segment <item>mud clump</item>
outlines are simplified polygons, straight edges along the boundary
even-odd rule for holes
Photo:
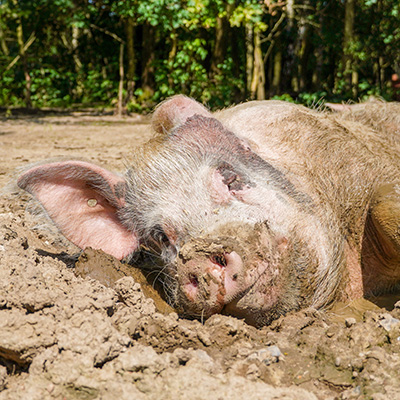
[[[139,269],[129,265],[123,264],[113,257],[99,250],[95,250],[88,248],[80,255],[75,267],[75,274],[84,278],[90,277],[98,281],[108,287],[114,287],[121,288],[121,284],[116,284],[117,281],[125,276],[132,277],[135,282],[140,285],[141,290],[146,297],[152,299],[155,307],[157,311],[166,314],[173,312],[173,308],[169,306],[154,287],[152,282],[146,278],[146,274]]]
[[[69,261],[77,249],[52,232],[36,228],[37,222],[26,209],[26,197],[15,198],[0,197],[0,399],[208,399],[212,398],[237,399],[397,399],[400,388],[400,303],[391,311],[376,308],[366,301],[361,305],[353,304],[354,310],[347,313],[324,314],[308,310],[282,317],[263,329],[257,329],[236,318],[216,314],[204,322],[182,319],[174,312],[159,312],[160,306],[144,288],[146,282],[124,270],[125,266],[99,251],[87,250],[80,258],[78,269],[86,269],[86,277],[77,276]],[[25,121],[10,124],[10,134],[5,139],[21,145],[20,154],[7,150],[7,143],[0,147],[2,154],[0,167],[4,174],[11,172],[6,164],[14,165],[24,159],[31,161],[35,160],[35,148],[29,149],[27,143],[34,143],[40,131],[33,122]],[[63,123],[53,125],[40,150],[41,154],[57,135],[62,135],[62,143],[71,145],[92,135],[102,135],[101,127],[88,124],[83,128],[72,129]],[[119,148],[115,147],[110,155],[89,144],[84,155],[96,159],[113,159]],[[110,272],[96,280],[88,272],[90,265],[115,272],[114,279],[107,281]],[[121,135],[112,134],[113,146],[126,147],[125,126],[121,126]],[[5,184],[5,175],[0,175],[0,186]]]

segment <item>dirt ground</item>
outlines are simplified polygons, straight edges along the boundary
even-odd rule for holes
[[[308,310],[288,315],[261,329],[256,329],[235,318],[217,315],[203,322],[180,319],[176,313],[161,308],[143,293],[141,287],[129,273],[129,268],[101,252],[89,250],[81,256],[76,268],[74,262],[78,249],[66,241],[33,213],[35,209],[26,194],[17,194],[9,185],[0,198],[0,399],[295,399],[400,399],[400,302],[389,312],[366,301],[355,302],[351,305],[338,305],[333,312],[323,314]],[[119,118],[76,113],[69,115],[0,116],[0,188],[14,179],[16,169],[47,158],[61,156],[82,157],[115,170],[123,171],[133,148],[150,137],[149,119],[145,117]],[[76,276],[76,269],[89,270],[91,263],[117,273],[112,280]]]

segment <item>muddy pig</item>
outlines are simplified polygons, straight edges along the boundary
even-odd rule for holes
[[[102,249],[120,259],[127,258],[144,247],[162,258],[160,274],[165,277],[165,288],[171,304],[186,315],[205,318],[220,312],[244,318],[248,323],[260,326],[287,312],[305,307],[326,308],[336,300],[346,301],[395,289],[400,279],[400,179],[399,149],[381,133],[365,122],[343,117],[343,113],[333,114],[314,111],[301,106],[278,101],[250,102],[213,114],[200,104],[184,96],[176,96],[161,104],[152,116],[155,138],[133,153],[130,167],[123,177],[96,165],[78,160],[50,162],[33,167],[20,176],[18,185],[36,197],[65,236],[83,249],[88,246]]]
[[[395,102],[389,103],[384,102],[372,97],[367,102],[359,104],[342,104],[326,103],[325,105],[334,111],[340,113],[340,118],[361,123],[373,128],[376,133],[382,136],[384,141],[392,141],[398,145],[400,138],[400,103]]]

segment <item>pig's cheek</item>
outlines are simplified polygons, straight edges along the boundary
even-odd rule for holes
[[[277,303],[282,292],[282,283],[281,274],[278,268],[271,268],[268,262],[261,262],[256,270],[252,271],[249,277],[253,282],[253,284],[250,291],[237,302],[235,306],[239,310],[245,310],[247,307],[259,309],[268,309]]]
[[[224,178],[218,171],[214,171],[211,176],[211,179],[209,185],[210,194],[213,201],[219,204],[226,204],[233,198],[228,187],[224,182]]]
[[[255,196],[255,190],[249,187],[250,186],[245,186],[243,189],[239,190],[232,190],[230,193],[233,197],[240,201],[244,203],[251,204],[257,204],[257,202]]]

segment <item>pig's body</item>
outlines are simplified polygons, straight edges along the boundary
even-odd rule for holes
[[[216,114],[217,121],[203,106],[179,95],[161,105],[154,115],[154,128],[161,136],[135,153],[132,165],[126,176],[124,194],[113,200],[110,189],[121,183],[118,178],[108,178],[109,171],[99,173],[101,184],[90,184],[91,192],[81,191],[80,200],[83,205],[92,197],[107,203],[106,217],[115,221],[115,214],[120,222],[116,234],[123,237],[121,246],[128,250],[115,249],[114,254],[120,257],[138,248],[140,243],[162,255],[168,280],[169,293],[173,304],[187,314],[207,317],[216,312],[224,312],[242,317],[253,324],[261,325],[288,311],[309,306],[323,308],[336,299],[346,300],[391,289],[400,279],[397,225],[400,221],[400,197],[397,193],[399,170],[398,147],[393,144],[398,131],[395,126],[389,139],[369,126],[353,121],[344,114],[333,115],[320,113],[287,103],[271,101],[246,103]],[[39,198],[50,189],[46,173],[55,171],[51,164],[28,171],[20,180],[21,185]],[[57,204],[44,204],[57,224],[58,217],[52,210]],[[86,178],[80,176],[78,188]],[[65,174],[54,173],[65,180]],[[78,243],[85,248],[85,239]],[[85,164],[77,168],[91,168]]]
[[[226,127],[253,143],[252,149],[284,173],[300,192],[308,194],[313,202],[313,218],[307,217],[303,210],[306,229],[298,229],[304,241],[314,247],[319,259],[318,267],[320,279],[330,281],[323,285],[317,284],[314,305],[320,305],[320,300],[325,301],[327,292],[323,287],[338,283],[338,276],[342,278],[341,296],[352,298],[385,290],[399,279],[400,270],[395,273],[394,279],[386,278],[379,270],[385,266],[395,269],[398,259],[377,262],[375,252],[383,251],[374,242],[383,243],[383,239],[379,237],[368,216],[371,200],[376,192],[386,183],[399,182],[400,148],[396,140],[400,135],[400,110],[398,104],[386,105],[380,102],[371,110],[371,105],[367,105],[369,122],[378,119],[382,121],[391,118],[390,133],[385,125],[372,129],[360,114],[363,107],[359,106],[355,115],[348,109],[345,115],[322,114],[299,106],[267,101],[240,105],[217,116]],[[366,222],[368,226],[369,236],[365,239]],[[262,130],[256,127],[260,123]],[[397,122],[394,117],[397,111]],[[363,124],[357,121],[358,116]]]
[[[192,286],[185,272],[193,274],[194,266],[186,267],[178,257],[178,304],[196,314],[221,311],[222,307],[234,314],[243,315],[250,313],[257,323],[290,309],[305,306],[323,307],[336,298],[346,299],[359,297],[386,289],[398,280],[398,276],[387,278],[382,274],[376,279],[378,268],[391,267],[397,260],[376,264],[375,239],[381,244],[382,238],[376,238],[375,228],[371,225],[369,241],[363,240],[365,224],[372,196],[384,182],[396,182],[399,173],[397,152],[375,132],[363,125],[334,116],[315,112],[302,107],[285,103],[265,101],[247,103],[219,113],[215,116],[266,162],[257,177],[257,165],[250,165],[246,175],[251,177],[254,187],[240,198],[233,196],[218,210],[206,180],[199,177],[200,167],[189,172],[184,168],[168,173],[177,184],[171,198],[171,180],[166,180],[166,187],[162,187],[161,179],[155,178],[157,189],[151,196],[157,200],[157,217],[148,226],[173,226],[181,235],[177,241],[179,246],[201,235],[214,242],[221,237],[225,223],[254,224],[267,221],[272,239],[279,241],[286,239],[286,246],[276,245],[267,255],[273,254],[272,260],[267,260],[268,267],[260,268],[256,288],[233,302],[224,295],[224,301],[210,301],[204,293],[196,297],[192,287],[189,301],[181,289]],[[202,118],[196,117],[188,123],[180,126],[179,137],[194,132],[201,137],[209,135],[202,127]],[[232,148],[225,154],[220,153],[219,163],[224,160],[235,166],[239,161],[234,159],[241,152]],[[193,255],[197,264],[203,266],[209,254]],[[264,265],[263,261],[257,259],[246,265]],[[166,223],[165,215],[174,215],[178,218]],[[282,282],[270,276],[274,270]],[[254,283],[246,282],[243,286],[246,290]],[[195,283],[200,289],[202,285],[197,276]],[[132,188],[140,186],[136,178]],[[185,145],[185,159],[190,145]],[[132,206],[141,200],[135,197]],[[239,243],[245,243],[245,238],[240,238]],[[239,294],[233,290],[232,298]],[[139,176],[139,182],[147,182]],[[147,231],[144,236],[152,236]],[[240,269],[245,274],[246,267]],[[172,155],[176,150],[169,149]]]

